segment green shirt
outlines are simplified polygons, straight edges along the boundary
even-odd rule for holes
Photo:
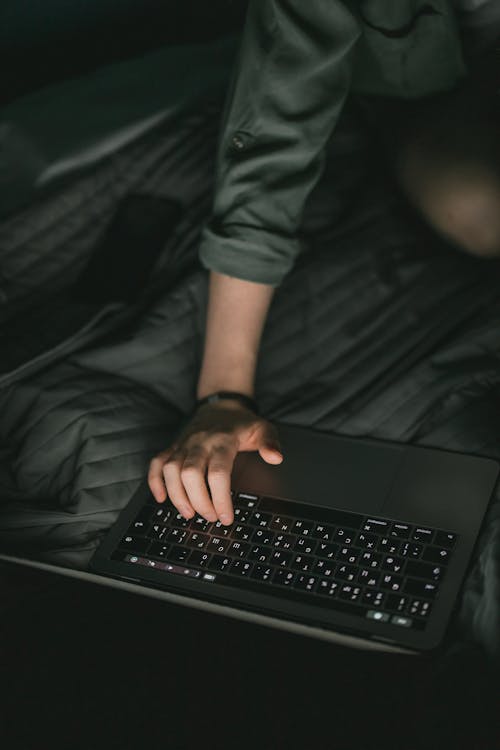
[[[212,217],[203,230],[199,252],[202,266],[236,278],[278,286],[292,267],[301,247],[297,235],[307,197],[323,170],[325,145],[335,126],[348,91],[413,99],[453,88],[466,73],[457,24],[450,0],[264,0],[250,0],[245,26],[224,109],[217,152],[215,195]]]

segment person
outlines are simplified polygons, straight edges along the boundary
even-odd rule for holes
[[[148,476],[149,488],[159,503],[168,497],[184,517],[200,516],[229,525],[234,519],[229,482],[234,461],[239,451],[257,451],[266,463],[278,465],[284,459],[275,425],[256,412],[254,382],[260,339],[273,295],[300,251],[297,234],[305,201],[323,170],[326,144],[334,129],[348,95],[355,97],[379,133],[399,184],[426,221],[457,248],[487,258],[500,255],[500,120],[493,111],[495,85],[500,84],[498,57],[491,39],[486,51],[473,46],[466,64],[456,5],[445,0],[250,0],[238,55],[226,99],[219,138],[213,214],[204,228],[199,252],[202,264],[209,270],[209,290],[203,358],[197,384],[197,408],[173,443],[151,460]],[[496,0],[461,0],[466,19],[473,4],[499,16]]]

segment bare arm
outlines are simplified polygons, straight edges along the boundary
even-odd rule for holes
[[[224,523],[231,523],[233,519],[230,485],[232,467],[238,451],[258,450],[265,462],[280,463],[282,459],[277,433],[273,425],[244,407],[237,401],[225,400],[201,406],[175,443],[152,460],[148,476],[150,488],[157,501],[164,502],[167,494],[179,511],[186,517],[192,517],[196,511],[208,520],[214,521],[218,518]],[[211,271],[210,278],[204,353],[196,395],[200,398],[216,390],[231,390],[253,395],[258,351],[262,332],[274,291],[272,286],[238,279]],[[210,494],[205,480],[206,473]]]
[[[275,289],[270,285],[251,282],[231,277],[212,271],[210,277],[204,354],[198,382],[197,397],[201,398],[216,390],[231,390],[253,395],[256,364],[261,335]]]

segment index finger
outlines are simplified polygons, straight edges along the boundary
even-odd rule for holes
[[[211,494],[212,501],[219,520],[225,525],[230,525],[234,519],[233,507],[231,497],[231,475],[234,459],[237,453],[237,448],[231,448],[227,445],[218,445],[213,448],[208,461],[207,474],[207,479]]]

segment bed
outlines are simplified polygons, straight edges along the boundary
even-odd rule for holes
[[[4,353],[0,376],[0,539],[2,555],[86,572],[90,557],[144,477],[150,457],[167,445],[193,407],[202,348],[208,275],[197,259],[198,236],[211,208],[214,159],[221,111],[237,40],[230,34],[215,41],[156,49],[147,55],[101,68],[7,104],[0,113],[0,132],[4,154],[20,154],[13,168],[15,191],[0,181],[6,201],[0,224],[0,339]],[[302,254],[275,296],[264,331],[256,381],[256,397],[264,415],[271,420],[343,435],[369,437],[465,452],[500,459],[500,264],[457,253],[429,231],[407,204],[381,161],[376,141],[354,104],[349,103],[328,145],[325,171],[308,201],[301,229]],[[135,192],[177,200],[183,209],[140,301],[125,317],[112,310],[57,346],[51,338],[53,326],[36,313],[56,296],[66,293],[87,261],[122,197]],[[500,495],[493,497],[453,619],[447,649],[465,641],[477,644],[493,659],[500,660]],[[135,71],[140,79],[157,70],[170,87],[154,85],[130,107],[130,85]],[[108,118],[82,114],[96,95],[124,103]],[[74,127],[75,139],[55,137],[52,126],[64,100],[66,134]]]

